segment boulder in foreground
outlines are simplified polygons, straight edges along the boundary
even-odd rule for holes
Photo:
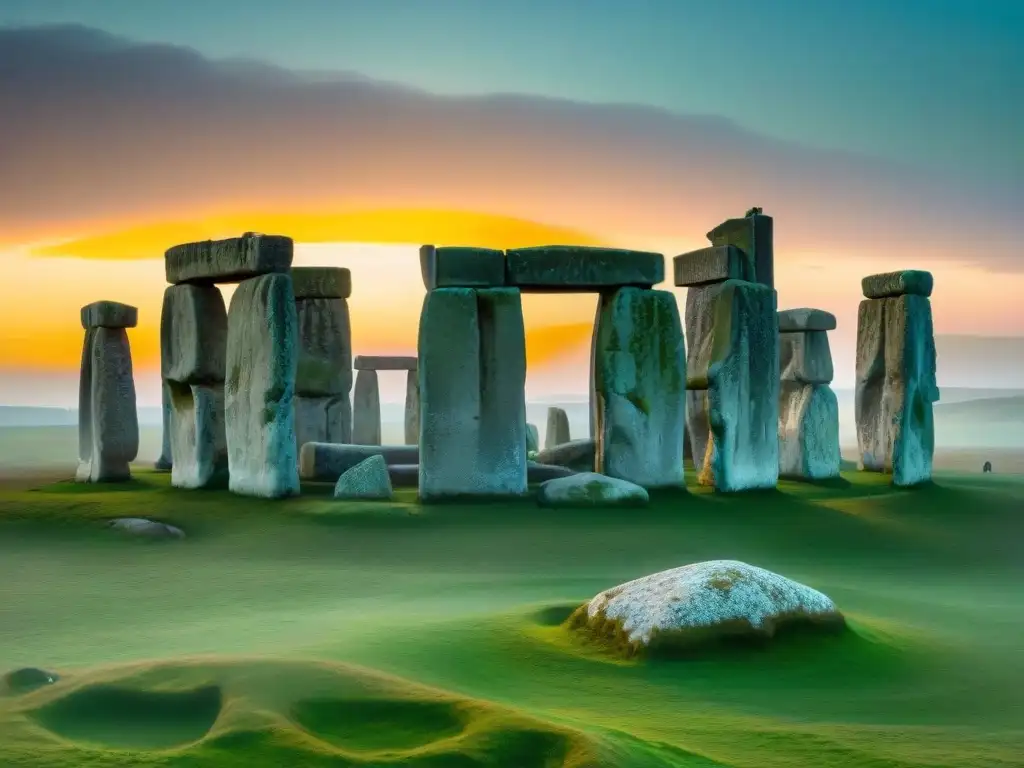
[[[537,497],[538,505],[545,507],[570,507],[645,506],[649,500],[648,492],[642,487],[628,481],[591,472],[585,472],[544,482],[539,488]]]
[[[626,655],[671,650],[686,650],[727,638],[771,639],[780,626],[787,624],[811,624],[835,630],[844,627],[845,620],[832,601],[822,593],[772,572],[739,561],[716,560],[697,563],[653,574],[606,590],[578,609],[570,620],[570,626],[611,644],[615,650]]]
[[[386,461],[383,455],[378,453],[369,457],[347,470],[338,478],[334,492],[334,498],[341,500],[388,500],[392,498],[393,491]]]

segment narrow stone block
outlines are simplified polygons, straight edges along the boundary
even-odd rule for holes
[[[468,247],[436,247],[432,245],[423,245],[420,249],[420,261],[422,278],[427,291],[439,288],[476,287],[493,287],[505,285],[505,257],[502,251],[489,249]]]
[[[685,435],[686,352],[676,300],[671,292],[624,288],[603,296],[595,356],[597,409],[596,472],[649,488],[682,486],[684,482],[683,446]]]
[[[574,246],[544,246],[509,250],[505,253],[506,285],[528,292],[594,292],[625,286],[631,286],[648,288],[664,280],[664,255],[657,253],[605,248]]]
[[[526,449],[527,453],[537,453],[539,450],[539,429],[534,423],[526,423]]]
[[[809,384],[783,380],[781,384],[780,399],[779,444],[780,476],[792,479],[816,481],[839,477],[841,465],[838,402],[835,394],[827,384]]]
[[[708,393],[707,389],[699,389],[686,391],[686,428],[691,457],[695,471],[699,477],[703,469],[710,438],[710,431]]]
[[[296,393],[309,397],[322,397],[348,394],[352,388],[352,348],[350,314],[346,299],[310,298],[296,301],[299,340],[296,379]]]
[[[270,273],[285,273],[290,271],[293,257],[293,241],[289,237],[251,233],[238,237],[219,240],[209,240],[176,245],[165,252],[165,270],[167,282],[173,284],[189,282],[214,283],[235,283],[257,276]]]
[[[798,308],[794,309],[778,311],[779,332],[783,333],[812,331],[829,331],[837,329],[837,321],[834,315],[823,310],[810,308]]]
[[[359,370],[384,371],[417,371],[418,359],[414,356],[368,356],[362,355],[356,357],[354,363],[354,369]]]
[[[328,443],[351,443],[352,433],[352,411],[348,393],[342,395],[315,397],[296,395],[293,401],[297,449],[301,452],[302,446],[309,442]]]
[[[346,268],[322,266],[324,267],[292,267],[291,272],[294,293],[296,300],[309,299],[347,299],[352,295],[351,271]]]
[[[547,414],[547,425],[545,439],[545,449],[549,450],[566,443],[570,442],[570,428],[567,414],[564,409],[557,407],[549,407]]]
[[[684,312],[687,353],[687,390],[703,390],[708,388],[708,367],[712,358],[713,330],[715,323],[715,300],[720,290],[720,283],[693,287],[688,288]]]
[[[162,381],[161,389],[162,397],[162,433],[161,454],[154,464],[154,468],[159,471],[170,471],[172,467],[171,434],[172,427],[171,418],[172,411],[169,387],[167,381]]]
[[[271,498],[294,495],[299,492],[293,403],[298,353],[298,320],[290,277],[286,272],[252,278],[241,283],[233,295],[228,313],[227,376],[225,387],[226,432],[231,491],[241,494]]]
[[[773,223],[773,218],[756,211],[742,218],[729,219],[713,229],[706,235],[714,246],[729,245],[735,246],[750,256],[753,261],[756,282],[774,288]]]
[[[381,445],[381,420],[378,377],[376,371],[370,370],[359,370],[357,373],[353,398],[353,442],[358,445]]]
[[[170,381],[168,385],[172,406],[171,436],[173,463],[171,477],[172,486],[184,489],[197,489],[223,486],[227,483],[228,465],[224,401],[224,387],[223,383],[197,384],[186,384]]]
[[[934,282],[931,272],[916,270],[905,270],[866,276],[862,281],[862,292],[867,299],[876,299],[909,295],[916,295],[929,298],[933,290]]]
[[[161,315],[160,333],[161,355],[161,375],[164,380],[185,384],[223,383],[226,373],[227,314],[221,291],[214,285],[201,285],[184,284],[170,286],[165,289]]]
[[[82,307],[80,312],[81,318],[81,324],[84,329],[103,327],[112,328],[132,328],[137,326],[138,312],[136,307],[117,302],[104,300],[95,302]]]
[[[785,381],[792,381],[807,384],[828,384],[832,382],[834,370],[827,331],[808,331],[780,333],[779,338],[781,379]]]
[[[418,370],[410,370],[407,374],[407,383],[404,418],[404,429],[405,443],[409,445],[418,445],[420,425],[420,403]]]
[[[732,245],[723,245],[705,248],[675,256],[673,260],[674,276],[674,284],[679,287],[701,286],[732,279],[738,279],[754,282],[755,270],[752,256]]]

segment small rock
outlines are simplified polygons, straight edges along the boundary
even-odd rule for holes
[[[355,500],[388,500],[392,498],[393,491],[386,461],[382,455],[376,454],[364,460],[341,475],[336,484],[334,494],[334,499]]]
[[[135,535],[153,538],[168,538],[185,539],[185,533],[180,529],[174,526],[140,518],[119,518],[109,522],[108,527]]]
[[[983,473],[990,473],[994,470],[990,461],[986,461],[983,465]]]
[[[56,682],[59,678],[58,674],[32,667],[26,667],[9,672],[4,676],[3,680],[8,690],[15,693],[25,693]]]
[[[645,506],[649,501],[649,495],[644,488],[628,481],[591,472],[585,472],[566,477],[550,480],[540,486],[537,499],[540,506],[550,507]]]

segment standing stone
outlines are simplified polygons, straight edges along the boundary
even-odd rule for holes
[[[780,395],[779,448],[780,476],[793,479],[820,480],[839,477],[841,468],[841,458],[839,442],[839,418],[838,401],[831,387],[826,384],[809,384],[785,379],[781,382]]]
[[[410,445],[417,445],[419,441],[420,407],[419,382],[418,371],[414,369],[407,372],[407,381],[404,418],[404,426],[405,444]]]
[[[80,482],[115,482],[131,479],[129,463],[136,458],[139,444],[139,433],[130,346],[125,326],[107,327],[97,323],[137,323],[136,308],[114,302],[98,302],[83,308],[81,316],[86,329],[80,377],[79,406],[79,463],[75,479]]]
[[[595,307],[595,314],[592,329],[590,353],[589,388],[589,435],[591,439],[596,439],[597,401],[595,385],[595,367],[598,330],[598,326],[601,314],[601,309],[602,303],[599,295]]]
[[[352,350],[349,308],[345,297],[323,295],[351,292],[349,270],[329,268],[298,268],[292,270],[293,282],[298,277],[302,284],[303,298],[296,298],[299,344],[296,377],[295,424],[298,449],[306,442],[352,442],[352,411],[350,397],[352,386]]]
[[[753,260],[756,282],[774,288],[773,225],[773,218],[763,214],[759,208],[753,208],[745,217],[727,220],[706,234],[713,246],[733,245],[746,253]]]
[[[712,341],[714,299],[718,290],[714,284],[688,287],[684,312],[687,355],[686,426],[695,471],[699,474],[702,469],[710,433],[708,417],[706,366],[698,366],[699,359],[707,359],[710,354],[708,347]]]
[[[381,419],[378,376],[376,370],[364,370],[357,371],[353,401],[353,442],[358,445],[381,445]]]
[[[537,453],[539,450],[539,429],[534,423],[526,423],[526,447],[527,453]]]
[[[197,384],[185,384],[171,381],[166,383],[170,396],[173,416],[171,422],[171,454],[174,459],[172,469],[172,485],[177,488],[190,489],[207,488],[223,484],[227,478],[227,447],[224,405],[224,387],[223,383]]]
[[[311,397],[296,395],[293,401],[296,439],[296,444],[300,452],[303,445],[310,442],[323,443],[350,443],[352,434],[351,413],[351,406],[347,395],[320,397]]]
[[[595,357],[597,404],[596,472],[628,481],[647,488],[684,485],[683,444],[685,437],[685,417],[686,355],[682,329],[674,295],[670,292],[631,288],[623,288],[602,296]]]
[[[275,498],[298,494],[299,486],[293,404],[298,352],[298,322],[290,275],[286,273],[261,275],[242,282],[235,291],[228,314],[227,357],[227,378],[225,386],[226,431],[231,491],[246,495]]]
[[[172,411],[168,383],[164,380],[161,387],[162,401],[162,435],[161,454],[154,464],[154,468],[159,471],[170,471],[172,467],[171,436],[172,424]]]
[[[710,435],[708,395],[707,389],[688,389],[686,393],[686,426],[692,461],[695,472],[699,475],[703,468]]]
[[[730,279],[713,287],[713,326],[710,337],[697,355],[691,379],[706,379],[710,436],[698,480],[703,485],[713,485],[717,490],[728,492],[775,488],[779,474],[779,349],[775,291],[765,285]]]
[[[557,407],[548,407],[547,426],[545,438],[545,449],[550,449],[570,441],[570,428],[567,414],[564,409]]]

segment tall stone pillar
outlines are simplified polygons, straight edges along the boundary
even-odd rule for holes
[[[130,479],[130,463],[138,454],[139,433],[130,345],[125,329],[137,326],[137,308],[112,301],[99,301],[81,308],[81,323],[85,331],[79,389],[79,462],[75,479],[79,482],[116,482]]]
[[[363,369],[356,372],[353,408],[353,443],[359,445],[381,445],[381,419],[378,374],[375,369]]]
[[[855,406],[859,452],[859,465],[862,470],[891,473],[896,486],[912,486],[931,480],[934,448],[933,404],[940,399],[936,378],[936,356],[930,299],[934,281],[931,274],[923,271],[903,271],[868,276],[861,281],[865,300],[861,302],[858,319]]]
[[[549,407],[548,411],[546,432],[545,437],[545,450],[550,449],[570,441],[570,428],[567,414],[564,409],[557,407]]]
[[[404,423],[404,431],[405,445],[418,445],[419,441],[420,417],[420,404],[418,371],[415,367],[407,372],[407,378]]]
[[[162,381],[161,389],[162,433],[161,453],[154,464],[154,468],[159,471],[170,471],[172,467],[171,432],[172,426],[172,409],[169,388],[167,382]]]

